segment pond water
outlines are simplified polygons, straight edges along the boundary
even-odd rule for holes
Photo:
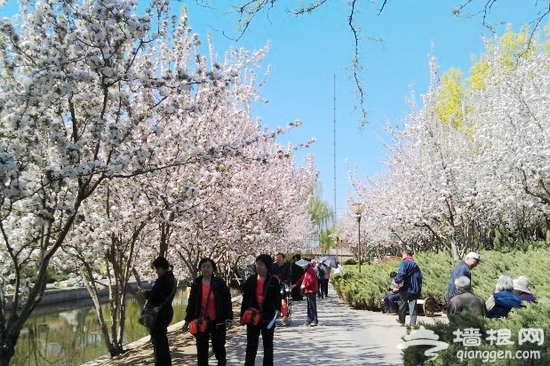
[[[64,308],[57,306],[53,309],[37,309],[34,314],[26,323],[19,338],[11,365],[18,366],[41,366],[45,365],[58,366],[76,366],[95,359],[108,353],[96,316],[92,301],[84,301]],[[137,322],[140,311],[139,304],[132,298],[127,302],[126,311],[125,334],[125,344],[132,342],[148,335],[148,330]],[[174,309],[174,323],[184,319],[187,300],[185,289],[179,289],[172,304]],[[108,306],[103,304],[103,311],[108,312]]]

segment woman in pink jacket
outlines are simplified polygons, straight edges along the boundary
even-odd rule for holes
[[[316,326],[318,323],[317,312],[316,299],[318,291],[318,281],[317,276],[314,269],[314,261],[306,265],[301,287],[306,298],[307,304],[307,317],[306,321],[305,326]]]

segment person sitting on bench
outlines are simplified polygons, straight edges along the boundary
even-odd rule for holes
[[[398,274],[393,270],[390,274],[391,284],[388,290],[389,292],[381,299],[384,303],[385,313],[390,314],[397,314],[398,310],[398,306],[397,302],[400,296],[399,291],[399,287],[395,281],[395,276]]]

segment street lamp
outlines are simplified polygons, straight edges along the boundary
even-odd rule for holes
[[[337,251],[337,255],[339,252],[339,263],[343,262],[342,261],[342,253],[341,240],[339,236],[339,234],[337,234],[336,239]]]
[[[340,236],[339,231],[335,231],[333,235],[334,240],[336,248],[336,260],[340,262],[341,262],[341,255],[340,240]]]
[[[363,206],[359,203],[353,203],[352,205],[352,209],[355,215],[358,225],[358,253],[359,263],[358,270],[360,274],[361,272],[361,250],[360,231],[360,227],[361,219],[363,211]]]

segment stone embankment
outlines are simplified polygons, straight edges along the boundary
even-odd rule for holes
[[[55,306],[59,304],[63,304],[65,305],[82,301],[91,300],[88,290],[84,287],[74,286],[66,286],[65,284],[61,284],[54,287],[52,286],[48,286],[42,297],[42,298],[38,306],[43,307]],[[105,287],[99,291],[98,295],[102,298],[108,295],[108,288]],[[11,310],[11,299],[8,295],[7,300],[7,308]],[[136,290],[138,286],[137,283],[132,283],[128,285],[133,289]]]

